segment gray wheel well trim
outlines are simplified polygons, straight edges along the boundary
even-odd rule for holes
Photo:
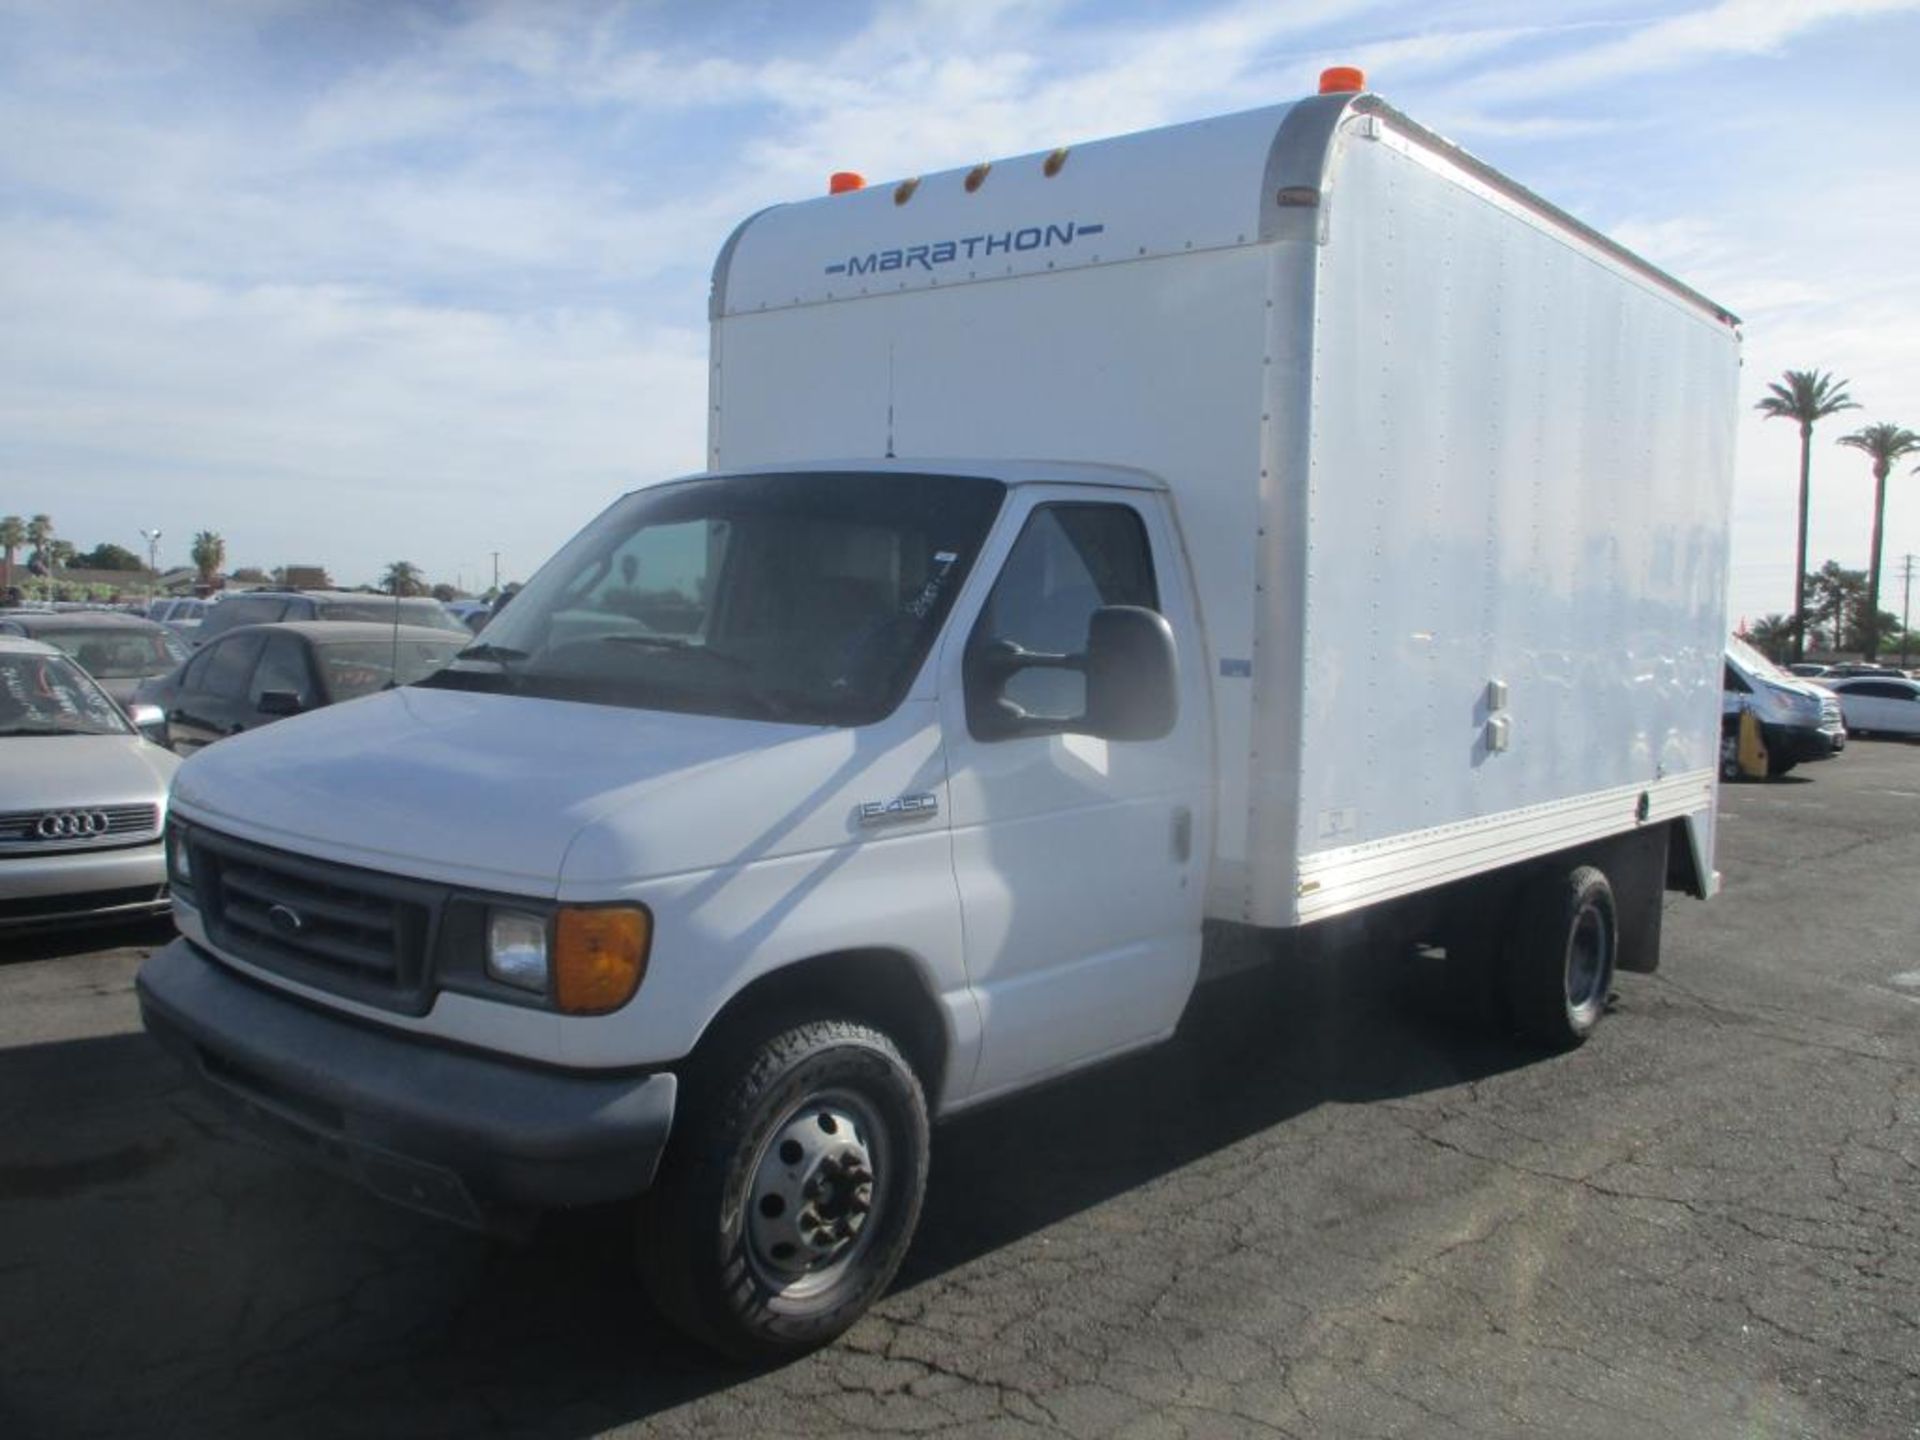
[[[888,1034],[917,1073],[931,1109],[938,1106],[955,1043],[942,1006],[924,967],[906,952],[882,947],[856,947],[813,955],[785,963],[760,974],[726,1000],[704,1026],[694,1048],[696,1054],[717,1034],[750,1016],[786,1010],[819,1009],[822,1001],[836,1017],[866,1021]]]

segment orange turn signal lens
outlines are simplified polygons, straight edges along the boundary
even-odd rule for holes
[[[555,914],[551,969],[554,1003],[561,1012],[573,1014],[606,1014],[630,1001],[644,977],[651,940],[651,916],[644,907],[632,906],[561,907]]]

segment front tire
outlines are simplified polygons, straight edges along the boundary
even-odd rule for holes
[[[888,1036],[856,1021],[819,1020],[793,1024],[744,1043],[724,1046],[695,1082],[659,1182],[640,1207],[639,1262],[643,1281],[661,1313],[686,1333],[739,1360],[762,1361],[797,1355],[831,1341],[853,1324],[886,1289],[911,1243],[926,1182],[929,1127],[924,1095],[913,1071]]]
[[[1544,872],[1524,887],[1507,941],[1504,967],[1514,1022],[1526,1037],[1552,1049],[1571,1049],[1585,1042],[1603,1018],[1614,975],[1618,946],[1617,908],[1606,874],[1592,866],[1579,866],[1569,872]]]

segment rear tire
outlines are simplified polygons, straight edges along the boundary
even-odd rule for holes
[[[787,1359],[840,1336],[886,1290],[909,1246],[921,1205],[928,1163],[928,1117],[920,1083],[889,1037],[865,1025],[845,1020],[815,1020],[757,1033],[721,1049],[695,1076],[659,1181],[640,1206],[638,1260],[643,1282],[660,1311],[682,1331],[738,1360]]]
[[[1527,1038],[1555,1050],[1572,1049],[1587,1040],[1605,1013],[1617,959],[1619,929],[1614,895],[1605,874],[1594,866],[1580,866],[1570,871],[1548,871],[1536,877],[1522,890],[1505,949],[1505,980],[1515,1024]]]

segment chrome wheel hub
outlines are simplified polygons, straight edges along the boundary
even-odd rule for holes
[[[758,1160],[747,1201],[746,1225],[749,1253],[762,1276],[781,1288],[821,1282],[853,1256],[867,1230],[875,1208],[875,1159],[870,1138],[873,1127],[845,1103],[815,1099],[803,1105],[776,1128]]]

